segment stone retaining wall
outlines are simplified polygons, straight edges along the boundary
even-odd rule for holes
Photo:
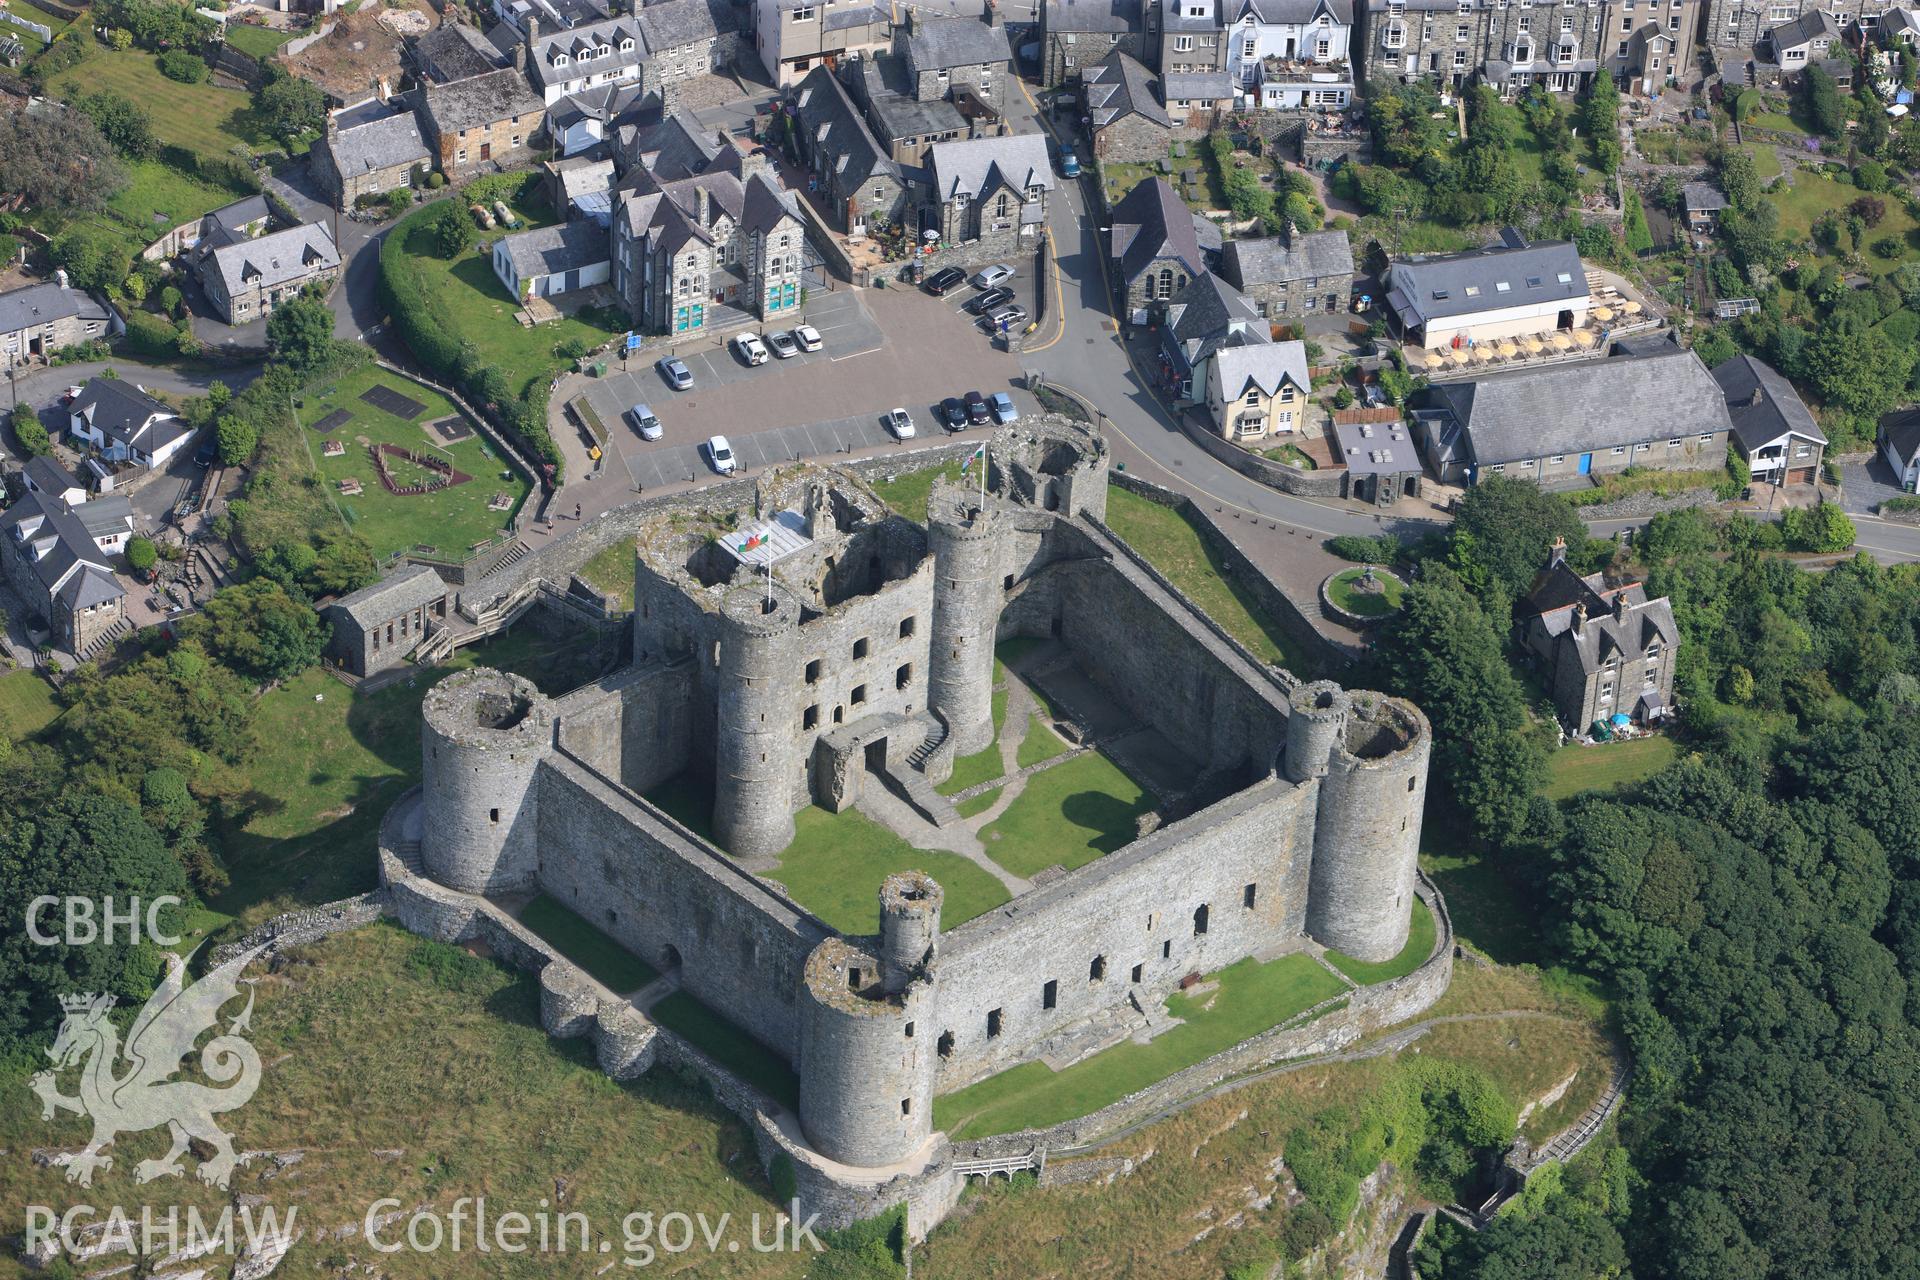
[[[270,943],[270,950],[307,944],[376,921],[384,912],[386,896],[380,889],[314,907],[284,913],[258,926],[234,942],[214,947],[209,954],[209,966],[216,966],[251,949]]]
[[[1320,469],[1309,471],[1270,459],[1229,442],[1214,432],[1193,421],[1190,414],[1176,414],[1176,420],[1184,434],[1212,456],[1259,483],[1290,494],[1317,497],[1347,497],[1349,473],[1345,467]]]

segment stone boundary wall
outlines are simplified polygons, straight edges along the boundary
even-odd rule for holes
[[[217,966],[246,951],[266,944],[270,952],[285,947],[303,945],[374,922],[385,912],[386,896],[383,890],[371,891],[318,906],[294,910],[275,917],[254,928],[235,941],[212,948],[208,960],[209,966]]]
[[[1187,496],[1126,472],[1110,472],[1109,480],[1132,493],[1183,514],[1196,524],[1203,542],[1230,566],[1235,580],[1244,587],[1293,640],[1331,670],[1342,670],[1363,655],[1361,651],[1328,637],[1317,628],[1304,606],[1285,593],[1243,553],[1228,532],[1200,505]]]
[[[1189,414],[1179,413],[1174,416],[1183,433],[1213,457],[1259,483],[1292,495],[1315,497],[1347,497],[1349,474],[1345,467],[1308,471],[1261,456],[1234,444],[1194,422]]]
[[[851,259],[810,201],[801,196],[795,199],[801,210],[806,240],[820,254],[822,263],[835,278],[851,283],[857,283]]]
[[[956,1157],[964,1160],[1018,1154],[1042,1147],[1057,1157],[1074,1148],[1091,1149],[1137,1125],[1149,1123],[1234,1078],[1283,1061],[1338,1052],[1374,1032],[1409,1019],[1437,1003],[1450,984],[1455,946],[1453,927],[1442,894],[1424,872],[1419,873],[1415,891],[1435,915],[1436,937],[1433,951],[1419,969],[1396,980],[1351,991],[1344,1008],[1331,1011],[1304,1025],[1272,1028],[1086,1116],[1041,1129],[1032,1129],[954,1144]]]
[[[1364,615],[1353,613],[1341,607],[1333,600],[1331,590],[1334,579],[1350,570],[1341,568],[1323,580],[1319,588],[1319,596],[1322,608],[1333,619],[1357,630],[1366,631],[1378,626],[1395,614],[1391,612],[1379,615]],[[1403,589],[1411,586],[1403,576],[1384,566],[1373,565],[1377,575],[1391,578],[1400,583]]]

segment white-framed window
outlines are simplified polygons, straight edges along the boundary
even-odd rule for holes
[[[569,55],[562,53],[556,53],[553,60],[556,67],[569,65],[571,59]]]
[[[1702,433],[1699,437],[1699,443],[1710,443],[1713,438],[1713,433]]]
[[[1680,438],[1671,438],[1668,442],[1668,448],[1676,448],[1681,447],[1682,441]]]
[[[622,52],[631,52],[635,47],[635,41],[630,37],[622,39],[619,46]]]
[[[1573,16],[1570,14],[1562,14],[1560,21],[1560,30],[1564,33],[1570,33],[1573,29]]]
[[[804,6],[793,10],[793,22],[808,22],[813,20],[815,16],[815,9],[811,6]]]
[[[1625,454],[1626,450],[1624,446],[1613,446],[1610,451],[1613,456],[1620,456]]]
[[[1173,48],[1175,52],[1190,52],[1193,47],[1193,37],[1183,35],[1174,37]]]
[[[1493,464],[1487,469],[1493,474],[1503,474],[1506,468],[1506,464]]]
[[[1599,698],[1602,702],[1613,700],[1615,687],[1613,680],[1610,678],[1602,682],[1599,693]]]
[[[1565,455],[1553,455],[1551,459],[1552,463],[1557,465],[1565,463]]]
[[[1469,27],[1465,24],[1457,24],[1455,32],[1455,42],[1463,44],[1466,43],[1469,37]]]

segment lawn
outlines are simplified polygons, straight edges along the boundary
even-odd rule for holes
[[[1793,177],[1791,189],[1776,185],[1767,194],[1780,211],[1779,233],[1784,240],[1809,238],[1811,225],[1825,213],[1843,209],[1863,194],[1858,188],[1837,182],[1802,169]],[[1887,210],[1881,222],[1867,231],[1864,242],[1869,244],[1884,237],[1895,237],[1910,247],[1917,224],[1898,198],[1882,197]],[[1884,274],[1913,257],[1910,252],[1890,261],[1872,253],[1862,255],[1869,273]]]
[[[1279,663],[1296,674],[1305,675],[1312,669],[1276,621],[1266,615],[1252,594],[1223,572],[1224,565],[1207,547],[1196,528],[1180,513],[1114,485],[1109,487],[1107,525],[1262,661]]]
[[[540,1028],[538,979],[378,923],[287,954],[272,967],[255,966],[250,1040],[264,1064],[253,1099],[219,1118],[240,1151],[301,1153],[297,1166],[258,1154],[234,1173],[231,1189],[203,1186],[188,1155],[184,1176],[137,1184],[133,1165],[168,1146],[164,1127],[120,1134],[105,1189],[136,1223],[146,1205],[160,1224],[191,1212],[210,1224],[235,1203],[269,1204],[285,1223],[297,1207],[296,1242],[278,1274],[308,1276],[362,1272],[410,1280],[483,1273],[501,1280],[590,1274],[624,1255],[620,1222],[636,1205],[675,1205],[743,1222],[756,1212],[769,1221],[777,1208],[744,1125],[714,1102],[705,1086],[664,1069],[622,1085],[599,1072],[588,1039],[553,1041]],[[559,1181],[565,1189],[559,1208],[584,1215],[594,1231],[586,1255],[492,1251],[483,1265],[472,1262],[471,1216],[464,1263],[445,1249],[378,1253],[358,1229],[372,1203],[390,1195],[403,1205],[471,1203],[470,1196],[533,1213]],[[65,1207],[87,1201],[87,1191],[64,1182],[64,1169],[26,1159],[32,1148],[77,1149],[90,1125],[77,1115],[46,1122],[19,1074],[0,1082],[0,1145],[21,1155],[0,1165],[0,1201]],[[697,1263],[698,1275],[719,1280],[773,1280],[799,1274],[793,1256],[722,1247]],[[110,1254],[52,1274],[112,1269],[128,1259]],[[162,1224],[153,1258],[171,1249]],[[402,1221],[387,1240],[406,1239]]]
[[[1784,171],[1777,150],[1771,145],[1747,144],[1743,149],[1753,161],[1756,174],[1763,183],[1771,182]]]
[[[1101,163],[1101,173],[1109,203],[1117,203],[1140,183],[1156,177],[1164,178],[1181,193],[1183,200],[1195,211],[1226,208],[1227,202],[1203,139],[1170,146],[1168,157],[1172,172],[1162,172],[1157,163],[1107,161]],[[1191,194],[1180,176],[1190,170],[1196,174],[1196,195]],[[1185,154],[1176,154],[1176,147]]]
[[[798,1108],[798,1079],[788,1064],[727,1019],[686,992],[679,991],[653,1005],[648,1015],[653,1022],[674,1032],[741,1077],[789,1108]]]
[[[586,562],[577,572],[578,576],[607,595],[616,610],[631,612],[634,600],[636,563],[636,552],[632,541],[622,540],[602,551]]]
[[[615,994],[629,995],[647,986],[659,976],[657,971],[615,940],[550,896],[542,893],[527,904],[518,917],[525,927],[552,945]]]
[[[1019,768],[1024,769],[1053,758],[1068,751],[1069,747],[1037,713],[1030,716],[1026,735],[1016,753],[1016,762]]]
[[[259,61],[267,61],[285,44],[296,37],[297,32],[277,30],[269,27],[231,21],[227,26],[226,41],[231,47]]]
[[[18,741],[42,730],[57,718],[62,709],[55,703],[53,691],[46,681],[30,671],[18,670],[0,677],[0,730]]]
[[[114,91],[143,107],[156,139],[163,145],[176,145],[207,158],[229,158],[233,147],[265,148],[279,145],[261,124],[246,93],[206,83],[191,86],[162,76],[153,54],[138,50],[114,51],[96,48],[84,62],[55,78],[49,87],[60,97],[78,96],[102,90]]]
[[[783,885],[792,898],[841,933],[866,936],[878,931],[878,892],[886,876],[909,870],[923,871],[941,884],[944,894],[941,916],[942,929],[949,929],[1009,901],[1010,894],[995,877],[958,854],[914,849],[892,831],[852,808],[836,814],[812,805],[795,816],[796,836],[766,877]]]
[[[423,289],[434,302],[437,316],[461,344],[470,344],[489,364],[504,371],[516,396],[536,380],[544,382],[569,364],[555,349],[575,339],[592,349],[626,328],[625,323],[612,328],[579,316],[567,316],[531,329],[522,326],[512,317],[519,308],[491,268],[491,246],[497,237],[489,233],[453,260],[440,257],[432,246],[429,223],[437,214],[437,204],[407,217],[388,236],[416,269]],[[510,201],[523,223],[522,232],[556,222],[544,198]]]
[[[980,837],[994,863],[1024,879],[1056,864],[1071,870],[1130,843],[1135,837],[1137,818],[1152,808],[1151,796],[1108,758],[1094,750],[1029,776],[1023,791],[1000,817],[980,830]]]
[[[1605,790],[1649,778],[1667,767],[1678,756],[1678,748],[1670,737],[1660,735],[1590,746],[1567,745],[1554,752],[1549,759],[1549,776],[1543,792],[1549,799],[1562,800],[1585,792]]]
[[[130,184],[105,204],[108,212],[148,233],[141,244],[149,243],[168,230],[242,198],[246,194],[211,183],[155,158],[126,162]]]
[[[1400,607],[1405,588],[1398,578],[1386,572],[1376,572],[1373,578],[1379,589],[1371,592],[1362,591],[1360,583],[1368,572],[1366,565],[1339,572],[1328,584],[1328,594],[1335,606],[1351,614],[1363,617],[1380,617],[1396,612]]]
[[[260,698],[254,723],[260,750],[246,769],[250,788],[228,804],[234,816],[218,831],[233,883],[211,905],[250,924],[297,906],[323,903],[373,887],[376,835],[383,813],[420,774],[420,705],[429,687],[454,670],[486,665],[526,674],[549,693],[563,692],[595,674],[601,656],[589,634],[555,642],[523,629],[459,651],[449,662],[371,694],[357,694],[315,668]]]
[[[432,390],[369,364],[330,383],[312,387],[295,403],[320,477],[348,524],[371,544],[381,559],[412,549],[456,560],[464,558],[474,545],[498,535],[531,489],[527,481],[500,459],[488,442],[463,418],[469,437],[447,446],[426,429],[429,423],[460,415],[450,402]],[[385,442],[438,456],[473,479],[429,493],[409,495],[389,494],[377,477],[368,444]],[[409,422],[360,400],[361,393],[378,384],[426,405],[425,411]],[[310,428],[338,409],[352,413],[352,419],[323,436]],[[395,458],[390,469],[402,481],[425,476],[425,469]],[[338,482],[345,478],[359,479],[364,492],[352,498],[338,494]],[[505,492],[514,505],[505,511],[488,510],[489,500]],[[322,456],[323,443],[342,442],[346,453],[332,458]]]
[[[1057,1073],[1036,1060],[935,1099],[933,1125],[956,1138],[982,1136],[1053,1124],[1098,1110],[1143,1087],[1205,1059],[1343,992],[1339,980],[1305,955],[1295,953],[1262,964],[1248,957],[1214,975],[1218,989],[1168,997],[1167,1008],[1182,1023],[1143,1045],[1126,1041]]]
[[[1389,981],[1409,974],[1426,961],[1433,948],[1437,930],[1435,919],[1426,904],[1415,897],[1408,940],[1400,953],[1390,960],[1382,962],[1360,961],[1328,948],[1325,954],[1327,960],[1357,984],[1367,985]]]
[[[872,486],[876,492],[895,512],[916,523],[925,524],[931,489],[936,479],[943,475],[952,480],[960,478],[959,463],[955,463],[906,472],[890,480],[874,482]]]
[[[1007,693],[1002,689],[993,692],[991,710],[994,733],[993,740],[981,751],[956,759],[951,776],[936,787],[941,794],[950,796],[974,786],[1003,776],[999,738],[1005,728]]]

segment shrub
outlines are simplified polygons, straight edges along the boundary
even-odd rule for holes
[[[1342,386],[1334,393],[1333,404],[1336,409],[1348,409],[1354,402],[1354,394],[1350,388]]]
[[[51,451],[50,439],[47,431],[29,405],[21,404],[14,409],[11,420],[14,438],[21,450],[30,457],[48,455]]]
[[[1904,246],[1901,240],[1896,237],[1889,236],[1876,239],[1871,246],[1871,250],[1876,256],[1889,260],[1899,259],[1904,253]]]
[[[137,573],[144,574],[151,570],[158,561],[158,551],[153,542],[144,536],[136,535],[127,542],[126,553],[130,567]]]
[[[205,61],[197,54],[185,49],[168,49],[157,56],[157,65],[162,74],[181,83],[196,84],[206,80],[208,69]]]
[[[1853,521],[1836,505],[1822,500],[1814,508],[1790,508],[1785,512],[1782,522],[1782,530],[1788,549],[1825,554],[1843,551],[1854,544],[1856,531]]]
[[[1390,565],[1400,558],[1403,548],[1397,536],[1390,534],[1370,535],[1337,535],[1326,539],[1323,545],[1327,551],[1342,558],[1365,564]]]
[[[126,317],[126,345],[135,354],[159,357],[171,356],[178,352],[178,333],[172,323],[162,316],[147,311],[129,310]]]
[[[428,189],[439,190],[445,186],[446,180],[444,173],[436,170],[429,174],[427,181]]]

